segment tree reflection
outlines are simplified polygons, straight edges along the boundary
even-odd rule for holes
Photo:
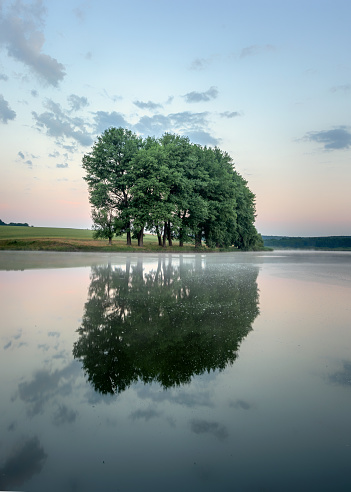
[[[165,388],[190,382],[192,376],[224,368],[235,361],[241,340],[247,335],[258,312],[257,268],[252,266],[203,264],[201,257],[190,260],[179,258],[176,265],[168,257],[160,257],[155,269],[145,272],[141,258],[132,266],[129,259],[124,269],[109,265],[92,267],[90,287],[78,339],[74,344],[73,355],[82,362],[85,373],[96,390],[104,394],[122,392],[138,379],[146,383],[157,381]]]

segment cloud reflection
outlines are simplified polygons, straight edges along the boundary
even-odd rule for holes
[[[160,417],[161,413],[156,411],[156,410],[150,408],[145,410],[140,409],[135,411],[130,414],[130,419],[135,420],[144,419],[145,421],[149,421],[150,419]]]
[[[230,402],[229,406],[234,408],[246,410],[249,410],[253,408],[253,405],[249,403],[246,401],[238,399],[238,400]]]
[[[49,400],[56,396],[64,396],[72,392],[72,388],[73,380],[79,372],[79,365],[73,362],[61,370],[56,370],[52,372],[48,370],[41,370],[36,372],[32,380],[20,383],[18,387],[18,397],[27,404],[27,416],[32,417],[43,412],[44,407],[48,400]]]
[[[34,475],[40,473],[46,460],[47,456],[37,437],[33,437],[17,446],[10,457],[8,457],[4,464],[0,469],[0,488],[3,490],[13,490],[13,488],[21,486]]]
[[[66,423],[73,423],[76,419],[78,412],[68,409],[66,405],[60,405],[54,415],[53,419],[53,423],[57,426],[59,426]]]
[[[229,435],[227,428],[223,425],[217,422],[211,422],[206,420],[194,419],[190,421],[190,425],[191,431],[197,434],[208,434],[212,435],[218,439],[222,440],[226,439]]]
[[[351,362],[349,361],[344,361],[343,364],[343,368],[342,370],[331,375],[330,376],[329,378],[331,382],[342,385],[351,387]]]
[[[166,391],[160,392],[158,386],[146,386],[144,385],[137,390],[138,397],[145,399],[150,398],[154,402],[164,402],[166,401],[173,404],[178,404],[187,407],[213,407],[214,405],[209,391],[198,391],[195,393],[185,390],[183,386],[182,391],[175,389],[169,389]]]

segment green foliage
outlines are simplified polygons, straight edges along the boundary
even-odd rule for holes
[[[130,189],[134,181],[132,177],[132,160],[142,146],[142,140],[130,131],[120,128],[109,128],[98,139],[91,152],[83,156],[83,167],[86,172],[85,180],[88,184],[90,197],[90,202],[92,206],[92,216],[96,237],[105,237],[111,241],[114,234],[127,233],[130,240],[131,217],[130,212]]]
[[[351,249],[351,236],[340,236],[318,237],[283,237],[277,238],[267,236],[269,237],[264,237],[264,246],[271,247],[277,249],[287,248],[294,249],[320,249],[331,250],[336,249],[343,250],[347,250]]]
[[[84,371],[95,390],[105,394],[122,392],[138,380],[148,383],[158,381],[164,389],[190,382],[193,376],[212,371],[221,370],[236,360],[241,341],[251,330],[252,324],[259,312],[257,282],[258,268],[254,267],[241,269],[231,264],[203,266],[199,255],[192,265],[184,263],[176,267],[160,258],[157,268],[144,274],[142,260],[133,266],[127,261],[125,269],[108,266],[92,266],[91,283],[81,325],[78,330],[79,337],[74,346],[73,355],[82,362]]]
[[[261,243],[254,224],[255,218],[255,196],[249,189],[246,182],[235,170],[230,156],[219,149],[203,147],[191,143],[188,138],[166,133],[159,139],[147,137],[144,141],[128,130],[120,128],[110,128],[103,133],[94,145],[92,151],[83,157],[83,167],[87,173],[84,179],[88,182],[95,237],[108,238],[111,243],[112,236],[127,233],[127,243],[130,244],[131,235],[138,238],[138,244],[142,246],[144,230],[146,229],[157,234],[160,245],[172,244],[172,239],[178,239],[181,247],[186,241],[194,241],[196,247],[202,247],[202,240],[210,248],[217,247],[226,248],[233,246],[244,250],[257,249]]]
[[[8,224],[7,224],[0,219],[0,226],[8,226],[25,227],[29,227],[29,224],[27,223],[17,223],[11,222]]]

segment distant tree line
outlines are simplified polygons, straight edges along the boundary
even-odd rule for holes
[[[255,196],[249,189],[245,180],[235,171],[231,157],[220,149],[204,147],[191,143],[187,137],[166,133],[160,138],[148,137],[144,140],[129,130],[121,128],[108,128],[97,140],[88,154],[84,155],[82,164],[86,174],[84,178],[88,185],[95,237],[107,238],[112,241],[113,236],[126,234],[129,246],[133,237],[137,238],[139,247],[143,245],[143,238],[145,229],[158,235],[159,246],[172,245],[172,240],[178,240],[181,247],[185,242],[194,242],[197,247],[201,246],[203,241],[210,247],[224,247],[233,246],[245,250],[258,249],[263,247],[263,242],[254,225],[255,217]]]
[[[17,223],[11,222],[8,224],[4,222],[0,219],[0,227],[1,225],[4,226],[24,226],[29,227],[29,224],[27,223]]]
[[[272,238],[263,236],[264,246],[271,247],[277,249],[285,248],[296,249],[351,249],[351,236],[339,236],[317,237],[288,237]]]

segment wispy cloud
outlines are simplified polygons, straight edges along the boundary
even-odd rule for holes
[[[86,128],[86,123],[83,119],[75,117],[71,117],[68,111],[63,110],[61,106],[53,101],[48,99],[45,104],[47,111],[40,114],[33,111],[32,115],[36,123],[38,129],[46,131],[46,134],[57,139],[59,143],[63,144],[64,140],[68,138],[83,146],[88,146],[92,144],[92,138],[90,133]]]
[[[0,44],[6,49],[9,56],[23,63],[48,84],[56,87],[65,75],[65,67],[54,58],[42,52],[45,41],[43,30],[45,10],[41,0],[31,3],[25,3],[19,0],[10,5],[8,9],[3,8],[0,12]]]
[[[333,93],[337,92],[341,92],[348,93],[351,91],[351,84],[345,84],[343,85],[335,86],[330,89]]]
[[[332,150],[339,150],[351,148],[351,133],[348,128],[348,127],[342,126],[329,130],[320,131],[307,133],[302,139],[322,144],[325,150],[329,151]]]
[[[172,123],[170,117],[161,114],[157,114],[151,117],[147,116],[141,117],[138,123],[134,124],[134,128],[144,136],[151,135],[156,137],[160,136],[165,132],[171,132]]]
[[[226,111],[227,112],[220,113],[220,115],[221,117],[230,119],[233,118],[240,116],[242,115],[240,113],[235,111],[236,112],[232,112]]]
[[[88,4],[84,4],[86,5],[81,5],[73,9],[73,11],[72,11],[77,19],[81,22],[85,21]]]
[[[240,58],[242,58],[259,55],[265,52],[270,52],[275,50],[275,46],[268,44],[263,46],[257,45],[251,45],[242,49],[240,54]]]
[[[158,113],[151,116],[143,115],[137,122],[133,123],[127,120],[124,114],[115,111],[111,112],[99,111],[93,114],[93,122],[87,124],[94,129],[94,134],[100,134],[110,127],[119,127],[128,128],[136,132],[145,137],[150,136],[159,137],[167,132],[188,136],[193,142],[202,145],[207,145],[214,146],[219,144],[219,140],[212,136],[209,130],[209,112],[197,112],[185,111],[176,113],[164,114]],[[73,129],[73,124],[77,121],[77,127],[81,129],[80,119],[71,118],[69,114],[63,114],[61,107],[52,101],[46,105],[52,109],[51,116],[45,113],[39,116],[36,114],[37,126],[45,126],[49,135],[59,137],[62,133],[77,139]],[[86,134],[88,139],[93,134]]]
[[[50,152],[49,157],[55,158],[59,157],[60,153],[57,151],[55,151],[51,153]]]
[[[139,109],[156,110],[163,107],[162,104],[156,103],[151,101],[145,102],[140,101],[136,100],[138,101],[134,101],[134,105],[136,105]]]
[[[103,89],[102,93],[100,94],[104,97],[112,101],[113,102],[117,102],[119,100],[123,99],[122,96],[117,95],[115,94],[111,95],[105,90],[107,89]]]
[[[204,112],[194,113],[186,110],[185,112],[173,113],[167,115],[157,114],[151,117],[147,116],[140,118],[139,122],[135,124],[133,128],[144,136],[151,135],[158,137],[166,132],[175,133],[186,135],[195,143],[202,145],[218,145],[219,140],[210,135],[208,130],[209,124],[208,120],[209,112]]]
[[[198,92],[194,91],[186,94],[183,96],[188,103],[201,102],[206,102],[211,100],[217,98],[218,94],[218,90],[216,87],[212,86],[205,92]]]
[[[207,59],[201,58],[197,58],[193,60],[190,67],[191,70],[200,71],[206,69],[209,64],[209,60]]]
[[[197,144],[205,146],[218,146],[221,140],[214,137],[208,132],[203,130],[199,130],[197,131],[187,131],[186,135],[188,136],[191,141]]]
[[[16,112],[10,108],[8,101],[7,102],[4,98],[0,93],[0,122],[7,124],[9,120],[10,121],[15,119],[16,117]]]
[[[87,107],[89,104],[88,100],[86,97],[73,94],[71,94],[67,99],[69,104],[71,107],[71,111],[78,111],[83,108]]]
[[[202,71],[206,69],[215,61],[219,60],[221,58],[219,54],[214,54],[210,56],[205,58],[201,58],[199,57],[194,59],[191,64],[189,68],[194,71]]]
[[[19,151],[17,155],[21,160],[22,161],[30,168],[34,167],[33,166],[33,164],[32,160],[27,158],[28,157],[28,153],[26,156],[22,151]],[[37,158],[37,156],[31,155],[32,158]]]
[[[122,114],[114,111],[113,112],[97,111],[94,116],[95,125],[95,129],[97,133],[101,133],[107,129],[111,127],[131,127],[127,122]]]

